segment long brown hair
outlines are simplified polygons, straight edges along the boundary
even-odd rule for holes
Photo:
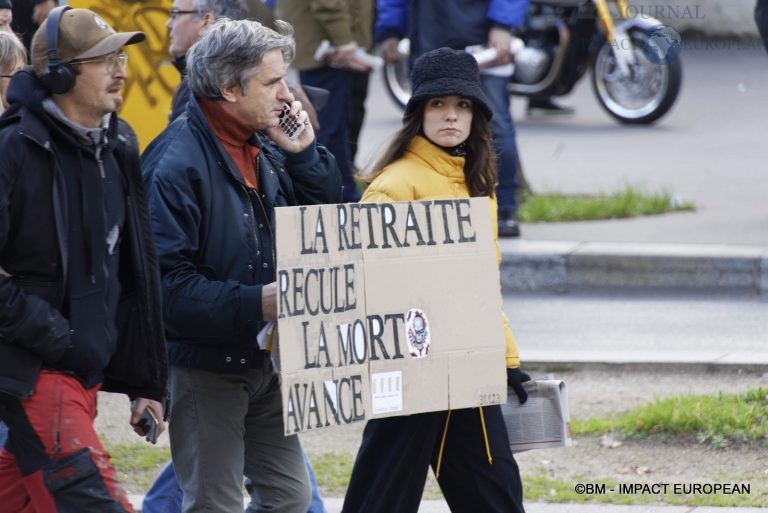
[[[489,120],[477,105],[473,102],[473,113],[470,134],[465,143],[466,151],[464,173],[468,188],[471,197],[487,196],[494,197],[497,183],[497,161],[495,152],[491,142],[492,138]],[[419,103],[413,111],[404,117],[401,129],[395,133],[390,143],[368,172],[363,174],[359,177],[367,183],[372,182],[381,172],[387,166],[403,157],[412,139],[418,135],[422,135],[422,125],[426,103],[430,99],[425,99]]]

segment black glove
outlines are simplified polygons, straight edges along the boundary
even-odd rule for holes
[[[528,395],[522,383],[532,380],[530,376],[519,368],[507,368],[507,386],[512,388],[517,396],[520,404],[525,404],[528,398]]]

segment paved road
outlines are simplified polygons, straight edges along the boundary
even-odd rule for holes
[[[588,81],[584,80],[562,102],[576,107],[576,115],[566,119],[529,119],[524,116],[525,99],[515,98],[513,108],[526,177],[535,191],[574,193],[614,192],[628,185],[652,191],[667,190],[695,203],[699,209],[696,213],[602,222],[524,225],[523,238],[531,240],[601,241],[616,242],[718,244],[768,246],[768,182],[764,176],[768,151],[765,139],[765,122],[768,113],[768,55],[762,50],[683,51],[683,86],[677,103],[666,117],[651,127],[621,126],[604,113],[594,98]],[[399,125],[400,114],[381,87],[380,76],[372,77],[358,164],[363,167]]]
[[[768,298],[742,295],[722,296],[614,292],[604,293],[584,293],[565,294],[542,293],[505,295],[504,305],[517,339],[523,362],[573,362],[642,363],[677,362],[712,364],[768,365],[768,320],[766,313]]]
[[[568,120],[529,121],[520,116],[519,136],[528,177],[535,190],[590,193],[617,190],[628,184],[654,190],[665,189],[695,203],[698,213],[601,223],[580,223],[528,226],[523,234],[529,239],[725,244],[768,245],[768,183],[763,176],[768,150],[764,141],[764,126],[768,103],[768,55],[763,51],[735,51],[692,51],[683,53],[684,82],[678,103],[669,114],[653,127],[624,127],[614,124],[598,109],[586,82],[566,101],[577,108],[577,115]]]

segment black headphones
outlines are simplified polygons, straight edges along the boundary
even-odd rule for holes
[[[48,91],[54,94],[63,94],[74,88],[76,77],[76,73],[68,63],[61,63],[58,49],[59,27],[60,19],[63,13],[72,8],[66,4],[55,8],[49,12],[46,24],[45,32],[47,47],[48,64],[40,78],[43,85]]]

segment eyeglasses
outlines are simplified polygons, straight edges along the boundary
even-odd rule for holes
[[[200,10],[186,10],[176,9],[174,8],[170,10],[169,15],[171,20],[173,20],[177,19],[180,15],[187,14],[200,14]]]
[[[8,78],[8,79],[12,78],[13,75],[9,75],[4,74],[0,75],[0,78]]]
[[[72,64],[97,63],[104,63],[107,67],[107,71],[111,73],[115,71],[116,67],[119,65],[121,69],[126,67],[128,60],[128,54],[123,51],[109,55],[90,59],[76,60],[71,61]]]

